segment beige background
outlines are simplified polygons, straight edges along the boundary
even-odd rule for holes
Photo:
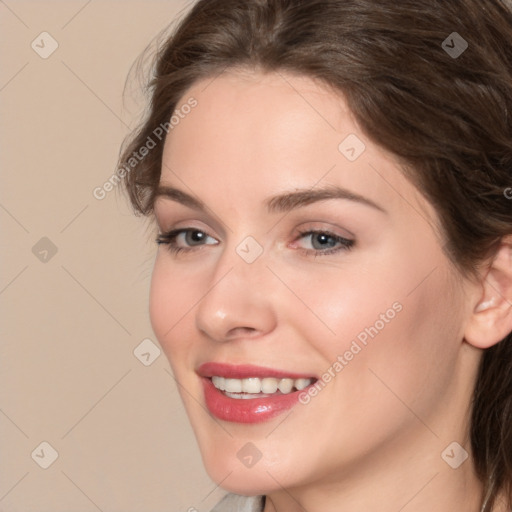
[[[143,103],[130,92],[123,104],[123,87],[132,63],[153,38],[191,4],[183,0],[151,1],[0,1],[0,165],[3,180],[0,195],[0,225],[3,243],[0,270],[1,345],[0,420],[0,512],[142,512],[208,510],[225,494],[207,477],[164,353],[146,367],[134,354],[134,349],[147,337],[155,342],[148,315],[148,293],[155,248],[147,222],[132,215],[124,195],[118,190],[110,192],[101,202],[91,193],[115,172],[119,146],[127,132],[137,124]],[[46,52],[51,44],[46,32],[59,43],[58,49],[45,60],[30,47],[33,41]],[[51,461],[51,449],[41,443],[49,443],[59,456],[46,470],[39,466]],[[152,359],[155,349],[141,358]],[[52,256],[51,243],[58,251]]]

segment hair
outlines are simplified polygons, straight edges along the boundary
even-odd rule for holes
[[[151,216],[161,172],[164,138],[141,161],[127,163],[161,124],[167,123],[187,91],[196,81],[216,76],[227,69],[256,69],[266,72],[290,72],[317,79],[331,89],[342,93],[361,130],[374,142],[397,156],[407,177],[437,210],[445,243],[444,250],[462,274],[477,277],[477,266],[494,255],[503,237],[512,233],[512,203],[505,192],[512,186],[512,3],[508,0],[236,0],[198,0],[157,51],[149,83],[150,103],[145,120],[124,142],[118,165],[125,167],[123,182],[135,214]],[[491,512],[502,492],[510,508],[512,504],[512,332],[504,340],[483,352],[472,402],[470,437],[475,469],[484,486],[482,512]],[[450,48],[464,49],[453,42],[464,39],[469,47],[459,55],[448,52]]]

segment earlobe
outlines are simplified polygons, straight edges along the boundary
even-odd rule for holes
[[[470,344],[478,348],[486,349],[500,342],[512,331],[512,236],[506,236],[502,241],[490,266],[480,282],[480,295],[474,306],[473,311],[466,327],[465,340]]]

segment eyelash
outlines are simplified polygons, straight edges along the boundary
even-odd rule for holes
[[[299,232],[297,239],[299,239],[307,235],[312,235],[319,234],[326,235],[342,246],[325,250],[304,249],[300,248],[299,250],[305,254],[306,256],[315,257],[327,255],[349,250],[354,246],[355,242],[354,240],[347,239],[328,231],[318,230],[308,230]],[[171,253],[176,255],[181,252],[187,253],[195,250],[195,248],[186,248],[176,246],[176,237],[182,233],[193,232],[198,232],[202,233],[208,237],[209,235],[205,232],[201,230],[193,228],[180,228],[164,233],[159,234],[155,241],[159,245],[164,244]]]

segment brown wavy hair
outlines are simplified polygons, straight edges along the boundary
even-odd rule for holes
[[[221,74],[225,69],[248,68],[266,72],[287,71],[315,78],[343,93],[359,125],[371,140],[398,156],[404,164],[404,173],[438,212],[446,244],[443,249],[463,274],[476,276],[476,267],[494,254],[502,237],[512,233],[512,202],[505,193],[512,185],[512,8],[509,0],[198,0],[158,48],[147,89],[151,101],[144,121],[124,142],[119,161],[122,179],[135,213],[150,216],[161,171],[164,136],[144,158],[127,163],[155,132],[155,128],[168,122],[185,93],[196,81]],[[482,512],[491,512],[502,493],[512,507],[512,333],[483,354],[473,396],[470,436],[476,472],[484,485]],[[469,45],[461,55],[449,51],[461,48],[462,39]]]

